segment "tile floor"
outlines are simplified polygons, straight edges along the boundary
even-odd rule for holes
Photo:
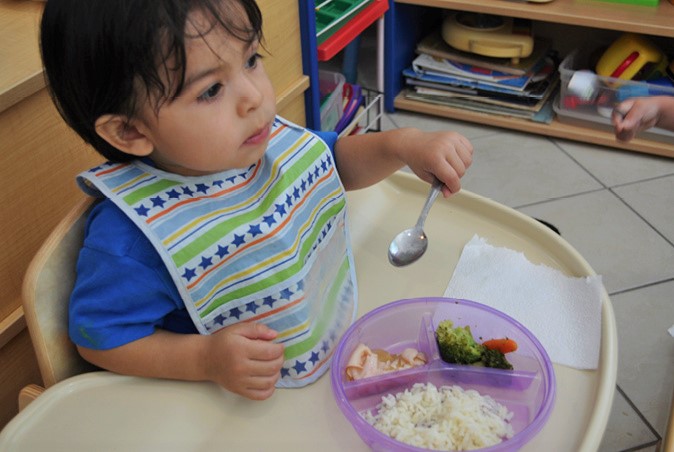
[[[667,331],[674,323],[674,160],[598,147],[574,142],[530,135],[399,111],[385,116],[382,128],[413,126],[428,130],[448,129],[458,131],[471,139],[475,149],[473,165],[463,180],[464,188],[507,205],[531,216],[542,219],[556,226],[567,241],[576,248],[603,279],[614,308],[618,330],[619,360],[616,392],[612,412],[600,451],[655,450],[668,420],[670,401],[674,385],[674,339]]]
[[[600,450],[604,452],[625,451],[657,451],[667,423],[674,384],[674,338],[667,331],[674,323],[674,159],[665,158],[534,135],[401,111],[384,114],[382,129],[413,126],[426,130],[450,129],[460,132],[471,140],[475,149],[473,165],[463,180],[464,188],[556,225],[567,241],[576,248],[603,279],[614,309],[618,331],[619,359],[616,391],[612,411]],[[366,36],[361,45],[359,81],[363,86],[374,87],[372,43]]]

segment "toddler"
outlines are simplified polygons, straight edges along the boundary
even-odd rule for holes
[[[314,133],[276,116],[274,90],[261,62],[262,15],[254,0],[49,0],[41,22],[41,52],[52,96],[64,120],[108,161],[77,178],[84,191],[100,198],[89,216],[69,308],[69,332],[82,357],[97,366],[123,374],[194,381],[212,381],[237,394],[257,401],[270,397],[276,387],[299,387],[313,382],[325,372],[338,339],[355,318],[357,291],[346,217],[345,191],[368,187],[406,165],[427,183],[439,179],[445,197],[460,190],[460,179],[472,162],[472,146],[466,138],[454,132],[427,133],[410,128],[337,139],[336,133]]]

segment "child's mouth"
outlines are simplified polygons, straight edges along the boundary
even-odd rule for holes
[[[257,145],[262,143],[269,137],[270,131],[270,127],[271,126],[267,125],[257,131],[244,142],[244,144],[249,145]]]

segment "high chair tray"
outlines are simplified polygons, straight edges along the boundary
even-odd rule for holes
[[[104,372],[76,376],[51,387],[14,418],[0,434],[0,450],[8,452],[46,450],[91,451],[121,450],[130,451],[272,450],[367,451],[367,447],[340,412],[332,394],[329,374],[303,389],[279,389],[266,401],[251,401],[232,394],[210,383],[183,382],[126,377]],[[358,279],[359,317],[381,305],[398,299],[442,296],[465,244],[476,234],[495,244],[523,252],[530,261],[556,268],[571,276],[594,275],[592,268],[565,240],[538,222],[512,209],[464,190],[447,200],[438,198],[424,228],[432,241],[427,252],[418,263],[397,269],[388,263],[387,250],[390,240],[401,230],[415,223],[429,186],[408,173],[399,172],[374,187],[348,193],[348,211]],[[617,333],[611,302],[605,291],[602,296],[601,346],[599,367],[592,371],[582,371],[559,365],[553,365],[557,383],[554,408],[544,427],[522,450],[527,451],[593,451],[598,449],[608,420],[616,383],[617,361]]]

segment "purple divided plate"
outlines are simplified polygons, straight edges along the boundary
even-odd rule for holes
[[[518,450],[538,433],[548,419],[553,407],[555,395],[555,378],[552,363],[539,341],[523,325],[500,311],[473,301],[444,298],[420,298],[395,301],[375,309],[357,320],[345,333],[336,349],[331,368],[332,389],[337,404],[364,442],[374,450],[391,451],[420,451],[425,450],[396,441],[372,427],[359,413],[376,407],[384,395],[401,392],[417,383],[431,382],[438,387],[445,385],[458,385],[465,389],[475,389],[481,394],[490,396],[515,414],[510,422],[514,431],[513,437],[481,451],[509,451]],[[441,360],[435,339],[435,326],[445,319],[453,320],[454,326],[469,326],[477,342],[506,337],[514,339],[518,345],[517,351],[508,354],[507,357],[515,369],[511,371],[445,363]],[[360,342],[372,349],[383,349],[391,353],[399,353],[408,346],[423,352],[428,358],[428,363],[422,366],[354,381],[346,381],[345,369],[350,356]]]

